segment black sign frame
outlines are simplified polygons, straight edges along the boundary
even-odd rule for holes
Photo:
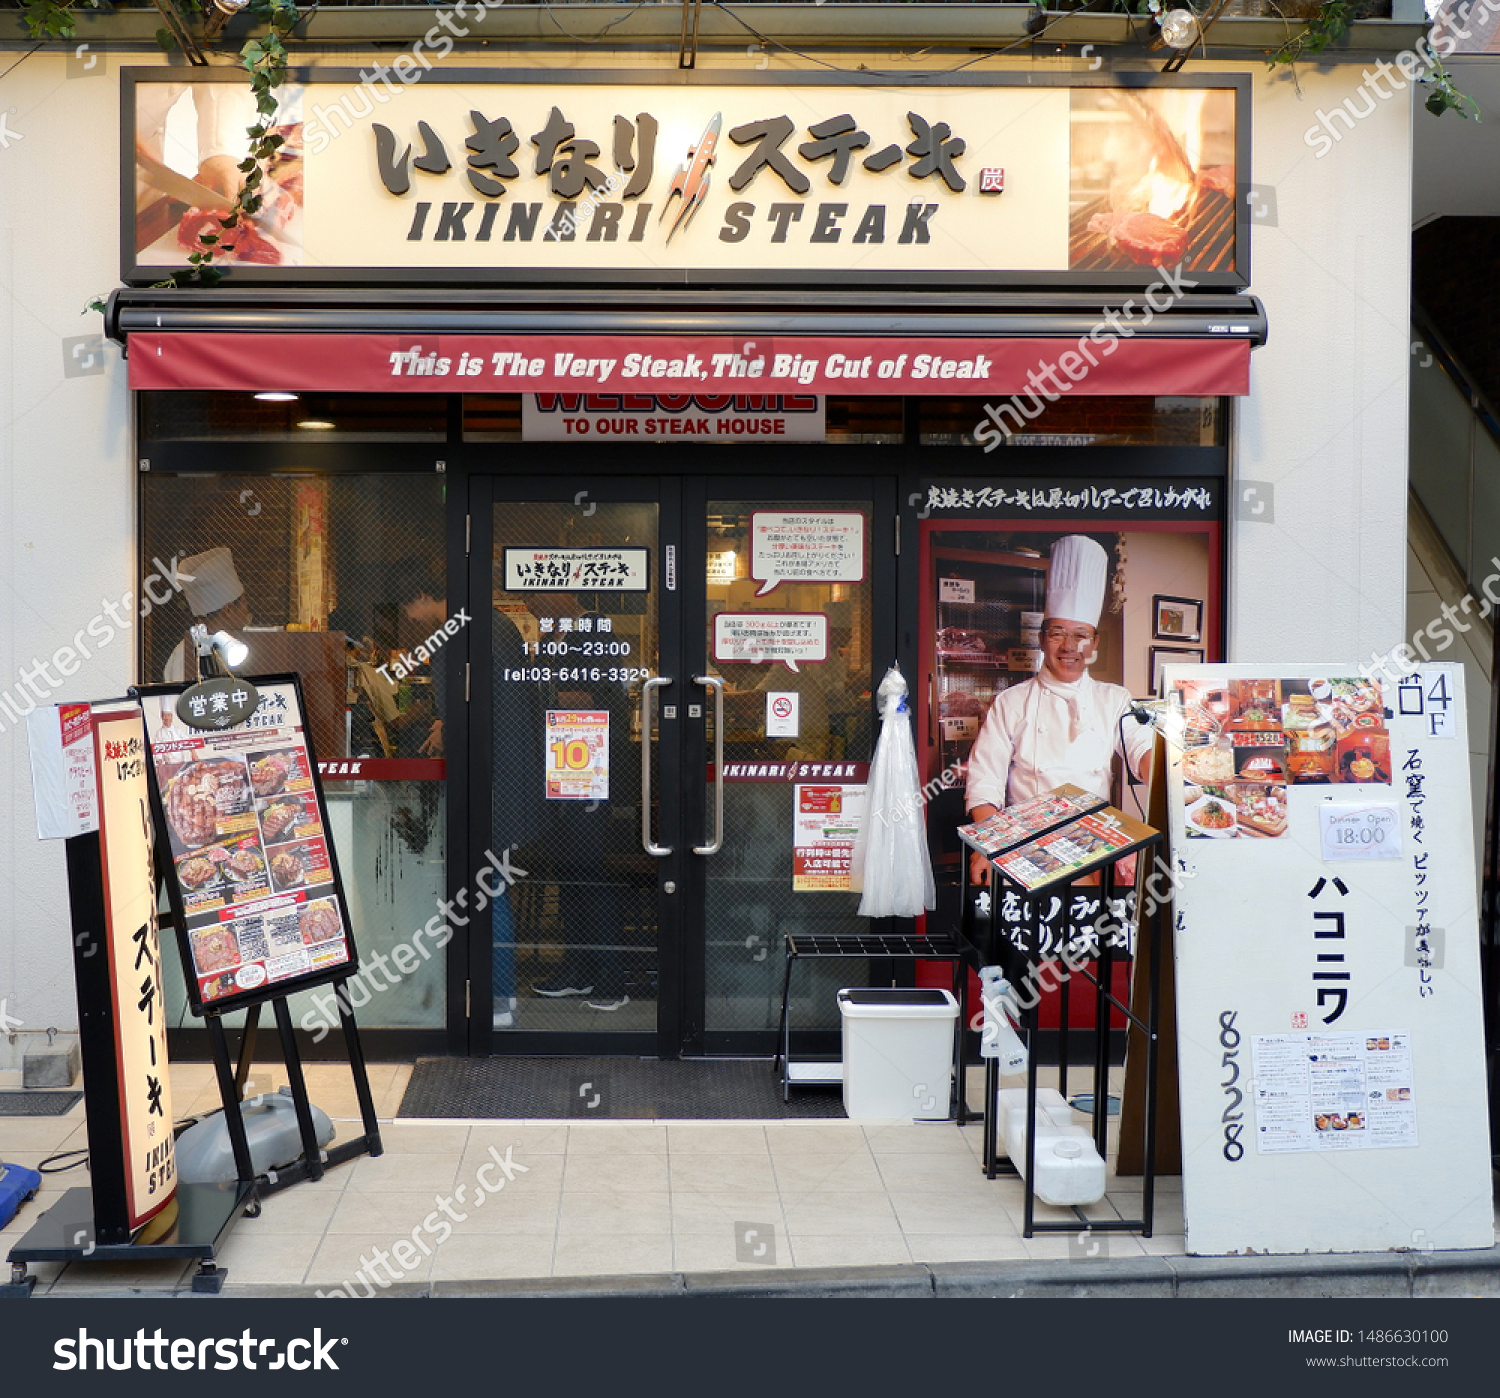
[[[336,965],[206,1001],[202,999],[191,946],[183,893],[170,852],[171,842],[163,796],[157,777],[154,755],[148,765],[148,781],[161,875],[165,882],[191,1011],[201,1019],[287,997],[298,991],[345,980],[360,970],[360,960],[328,816],[328,810],[298,674],[291,673],[248,677],[264,697],[270,686],[289,685],[294,690],[309,767],[312,794],[315,798],[332,877],[333,893],[318,896],[333,898],[342,919],[349,959]],[[166,698],[174,703],[192,684],[172,683],[136,687],[132,692],[143,701]],[[211,730],[214,735],[225,736],[240,729]],[[146,726],[148,753],[151,749],[149,722]]]

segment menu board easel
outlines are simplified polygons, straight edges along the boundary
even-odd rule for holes
[[[1161,832],[1075,789],[1063,787],[991,817],[981,827],[1011,815],[1011,844],[967,826],[958,829],[961,840],[989,860],[993,885],[1003,880],[1025,895],[1044,891],[1068,904],[1075,883],[1098,874],[1103,887],[1102,908],[1109,908],[1113,869],[1121,859],[1162,842]],[[1099,1231],[1138,1231],[1149,1237],[1153,1227],[1155,1102],[1160,1001],[1158,982],[1160,921],[1150,920],[1151,977],[1144,1020],[1111,993],[1111,958],[1107,936],[1098,935],[1098,975],[1070,962],[1060,981],[1065,987],[1072,974],[1083,975],[1096,989],[1092,1136],[1101,1156],[1107,1153],[1109,1041],[1110,1009],[1117,1010],[1147,1038],[1145,1153],[1141,1218],[1093,1222],[1075,1208],[1082,1226]],[[1027,1043],[1027,1117],[1024,1178],[1035,1181],[1038,1068],[1038,994],[1027,995],[1022,1027]],[[999,1059],[986,1057],[983,1166],[987,1177],[1024,1173],[998,1155],[998,1119]],[[1039,1231],[1078,1231],[1079,1223],[1037,1223],[1034,1217],[1035,1192],[1025,1189],[1023,1236],[1029,1238]],[[961,899],[964,938],[976,947],[974,900],[970,895],[968,860],[963,859]],[[1040,807],[1059,798],[1088,805],[1086,812],[1046,826]],[[1041,956],[1035,941],[1024,952],[1029,979],[1040,969]],[[1143,861],[1137,861],[1135,908],[1139,913],[1144,876]],[[1041,820],[1046,828],[1027,830]],[[981,964],[991,959],[980,949]]]
[[[179,711],[179,699],[195,685],[142,686],[152,810],[157,837],[158,868],[166,883],[191,1009],[207,1022],[236,1168],[244,1181],[254,1177],[238,1105],[254,1051],[260,1005],[272,1004],[304,1154],[261,1192],[322,1176],[325,1167],[364,1153],[379,1155],[382,1150],[358,1029],[342,985],[359,965],[298,675],[246,677],[259,694],[255,709],[242,722],[220,728],[191,727]],[[298,990],[333,983],[365,1134],[324,1153],[318,1145],[287,997]],[[222,1016],[239,1008],[247,1011],[237,1068],[232,1070]]]

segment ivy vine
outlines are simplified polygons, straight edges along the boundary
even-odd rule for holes
[[[1290,65],[1303,58],[1319,54],[1346,35],[1357,16],[1358,6],[1355,0],[1326,0],[1308,20],[1303,30],[1289,38],[1270,58],[1270,66]],[[1415,79],[1429,90],[1423,105],[1436,117],[1452,109],[1467,120],[1471,108],[1475,121],[1480,119],[1480,109],[1475,99],[1459,90],[1441,58],[1428,44],[1425,56],[1430,58],[1432,65]]]
[[[219,221],[221,232],[204,234],[199,240],[204,250],[189,253],[187,266],[156,285],[156,289],[217,282],[223,273],[213,265],[216,259],[234,250],[236,230],[248,224],[263,207],[264,163],[272,158],[285,139],[275,132],[276,92],[285,79],[289,60],[286,44],[302,16],[294,0],[250,0],[247,10],[267,26],[266,34],[243,44],[237,60],[249,76],[256,106],[257,122],[247,129],[250,144],[246,158],[236,167],[245,176],[233,205]],[[24,19],[31,37],[39,41],[72,39],[75,32],[74,0],[25,0]],[[157,30],[156,40],[165,51],[175,48],[178,43],[168,29]],[[106,301],[101,296],[90,301],[87,308],[102,311]],[[189,0],[193,7],[207,10],[210,0]]]
[[[247,41],[239,52],[240,65],[249,75],[257,113],[256,123],[248,128],[249,151],[237,168],[245,177],[235,201],[220,223],[221,233],[205,233],[197,240],[204,250],[188,254],[189,266],[158,285],[166,287],[195,283],[207,285],[218,281],[222,274],[212,263],[218,256],[234,251],[236,231],[253,219],[263,206],[264,163],[270,160],[285,139],[275,132],[276,90],[285,79],[289,57],[284,43],[291,36],[301,16],[294,0],[250,0],[247,9],[269,27],[264,37]],[[157,32],[158,43],[168,51],[176,46],[176,41],[166,29]]]

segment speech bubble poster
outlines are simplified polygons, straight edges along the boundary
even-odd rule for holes
[[[828,656],[828,618],[822,613],[752,612],[734,613],[724,612],[714,617],[714,658],[717,663],[782,663],[795,673],[803,662],[823,662]]]
[[[762,585],[756,595],[764,596],[782,583],[820,584],[864,581],[864,516],[858,512],[807,512],[793,513],[758,511],[751,515],[751,577]]]

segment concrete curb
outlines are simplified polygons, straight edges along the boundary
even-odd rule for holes
[[[778,1269],[763,1272],[680,1273],[616,1277],[545,1278],[514,1281],[449,1281],[393,1286],[379,1293],[379,1299],[764,1299],[789,1298],[932,1299],[987,1298],[994,1299],[1139,1297],[1157,1299],[1261,1298],[1349,1298],[1500,1297],[1500,1249],[1445,1253],[1327,1254],[1239,1257],[1145,1257],[1076,1261],[981,1262],[838,1268]],[[224,1297],[316,1299],[316,1287],[236,1285],[230,1278]]]

